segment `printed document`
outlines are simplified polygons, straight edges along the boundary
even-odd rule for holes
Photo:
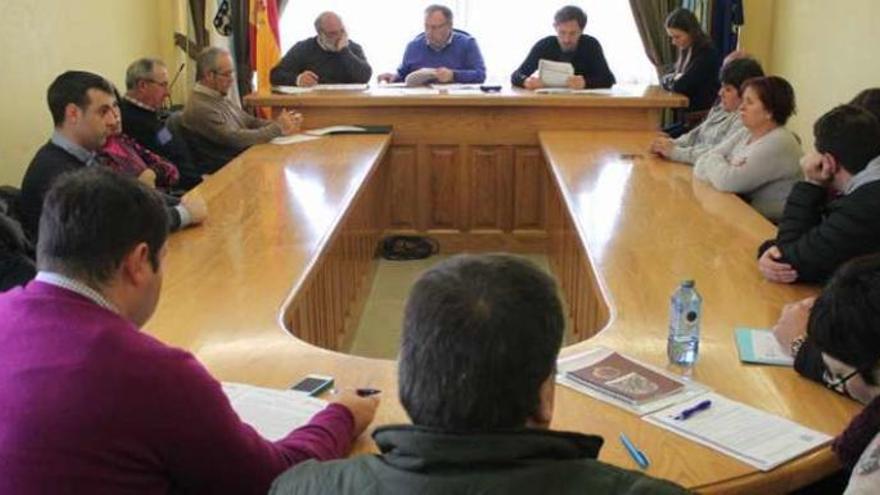
[[[230,382],[222,382],[222,387],[232,406],[243,422],[248,423],[262,436],[268,440],[275,441],[282,439],[293,430],[308,423],[311,418],[326,406],[326,402],[296,391],[272,389]]]
[[[574,69],[571,63],[565,62],[558,62],[542,59],[539,62],[539,66],[538,70],[540,79],[546,87],[565,87],[568,83],[568,78],[574,75]]]

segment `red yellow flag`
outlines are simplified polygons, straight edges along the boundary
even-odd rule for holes
[[[277,0],[249,0],[249,28],[250,62],[257,75],[257,93],[268,93],[272,90],[269,78],[270,70],[280,61],[280,38],[279,34]]]

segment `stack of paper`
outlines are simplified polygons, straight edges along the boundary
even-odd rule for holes
[[[694,400],[674,406],[644,417],[646,421],[738,459],[763,471],[768,471],[781,464],[797,457],[829,442],[831,437],[823,433],[812,430],[784,418],[762,411],[713,393],[709,393]],[[704,400],[711,400],[711,406],[684,420],[675,417]]]
[[[767,364],[785,366],[793,366],[794,360],[782,347],[778,342],[771,331],[767,330],[746,328],[737,328],[735,331],[735,337],[740,360],[748,363]]]
[[[300,133],[292,135],[288,136],[280,136],[275,138],[270,141],[271,144],[282,145],[287,145],[302,142],[314,140],[319,138],[319,136],[304,134],[306,133]]]
[[[350,83],[348,84],[319,84],[313,87],[317,91],[366,91],[369,87],[368,83]]]
[[[430,68],[424,68],[411,72],[405,79],[406,87],[413,87],[424,86],[436,82],[438,78],[436,69]]]
[[[243,422],[248,423],[262,436],[271,441],[276,441],[282,439],[293,430],[308,423],[311,418],[326,406],[326,402],[295,391],[271,389],[236,383],[223,382],[222,387],[233,408]]]
[[[288,94],[298,94],[309,93],[314,89],[308,87],[286,86],[272,86],[272,91],[277,93]]]
[[[557,62],[544,59],[540,59],[538,70],[540,79],[545,87],[565,87],[568,83],[568,78],[574,75],[574,69],[571,63],[565,62]]]

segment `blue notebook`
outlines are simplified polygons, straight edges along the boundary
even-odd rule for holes
[[[735,329],[735,338],[740,360],[746,363],[765,364],[783,366],[793,366],[793,358],[787,354],[778,343],[770,330],[762,329],[756,329],[740,327]]]

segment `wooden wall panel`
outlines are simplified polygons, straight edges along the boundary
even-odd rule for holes
[[[423,221],[422,227],[426,230],[464,230],[462,223],[463,214],[462,196],[464,192],[461,187],[463,182],[463,170],[459,145],[432,145],[424,147],[420,162],[420,192],[424,200]]]
[[[389,201],[387,207],[389,214],[390,225],[395,228],[416,228],[418,221],[418,215],[420,204],[420,190],[418,186],[418,165],[416,149],[414,146],[392,146],[387,156],[388,173],[389,177],[388,192]]]
[[[514,205],[513,230],[545,230],[545,200],[548,172],[539,148],[533,147],[515,147],[514,152]]]
[[[468,171],[469,175],[464,185],[468,191],[470,216],[468,224],[468,230],[510,232],[513,204],[512,188],[513,170],[509,147],[495,146],[476,146],[470,148]]]

